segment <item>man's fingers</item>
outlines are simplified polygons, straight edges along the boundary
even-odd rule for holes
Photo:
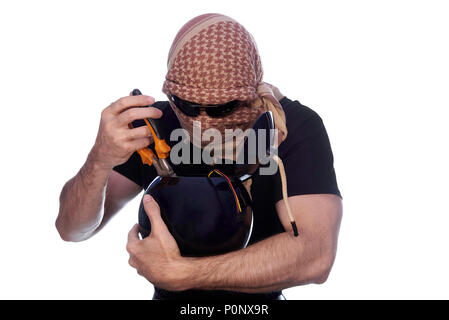
[[[161,216],[160,211],[159,204],[158,206],[157,202],[148,194],[144,196],[143,201],[144,207],[151,224],[151,232],[150,236],[154,234],[163,234],[168,231],[168,230]]]
[[[134,268],[137,268],[137,264],[134,258],[130,257],[128,261],[129,265]]]
[[[120,124],[122,125],[126,125],[126,126],[130,123],[135,120],[141,119],[148,118],[156,119],[161,117],[163,112],[158,109],[153,107],[137,108],[134,107],[127,110],[119,114],[117,118]]]
[[[128,246],[136,242],[140,241],[139,234],[139,225],[137,224],[136,223],[130,231],[129,230],[128,237]]]
[[[134,128],[129,130],[127,134],[127,138],[130,140],[145,138],[150,136],[150,128],[149,130],[148,126],[142,126],[140,127]]]
[[[128,109],[132,107],[145,106],[153,104],[156,100],[152,97],[144,95],[139,95],[137,96],[131,96],[123,97],[114,102],[110,107],[112,112],[117,115],[124,111],[124,110]]]
[[[133,152],[143,148],[145,148],[149,146],[152,140],[150,137],[145,137],[147,138],[142,138],[136,139],[131,142],[130,141],[131,147],[132,148],[130,148]]]

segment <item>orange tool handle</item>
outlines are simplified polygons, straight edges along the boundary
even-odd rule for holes
[[[142,148],[138,150],[137,151],[141,158],[143,164],[147,164],[150,166],[152,165],[153,161],[153,156],[154,158],[156,157],[152,150],[146,147],[147,148]],[[134,128],[134,127],[131,123],[127,125],[130,129]],[[151,132],[151,129],[150,130]]]
[[[152,150],[148,148],[144,148],[137,150],[137,151],[141,158],[143,164],[147,164],[150,166],[152,165],[153,161],[153,157],[155,157],[155,156]]]
[[[165,141],[165,140],[160,138],[158,135],[159,130],[155,130],[154,124],[155,126],[156,124],[155,120],[150,119],[144,119],[144,120],[146,124],[149,128],[154,140],[156,153],[159,159],[166,159],[168,156],[171,149]],[[131,94],[134,96],[138,95],[142,95],[139,89],[134,89]],[[153,155],[154,157],[154,152]]]
[[[167,158],[170,152],[171,148],[167,144],[164,139],[160,139],[155,132],[153,127],[148,119],[144,119],[144,120],[146,124],[149,128],[154,140],[156,153],[159,159],[163,159]]]

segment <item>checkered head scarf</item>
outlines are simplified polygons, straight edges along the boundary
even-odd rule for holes
[[[251,34],[240,24],[231,18],[220,14],[206,14],[195,17],[185,24],[177,34],[170,49],[167,62],[168,70],[162,91],[168,95],[172,94],[184,100],[205,106],[222,104],[235,100],[241,101],[240,106],[224,117],[216,118],[210,117],[203,111],[196,117],[187,116],[171,104],[180,121],[182,127],[192,136],[194,121],[201,124],[201,131],[211,128],[218,129],[223,136],[225,129],[249,129],[262,112],[269,110],[273,113],[276,127],[279,133],[279,142],[283,141],[287,135],[284,112],[275,95],[276,88],[262,81],[263,72],[260,58],[256,44]]]

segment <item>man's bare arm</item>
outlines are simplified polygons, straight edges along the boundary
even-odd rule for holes
[[[152,108],[134,108],[138,106],[144,106],[154,103],[154,98],[147,96],[130,96],[119,99],[103,110],[98,134],[94,145],[85,163],[76,176],[69,180],[63,188],[60,197],[60,209],[55,225],[62,239],[69,241],[81,241],[90,237],[116,213],[126,201],[138,194],[142,190],[135,183],[113,171],[113,167],[126,161],[134,151],[149,145],[150,141],[148,127],[129,128],[128,124],[136,119],[149,118],[159,118],[162,114],[159,110]]]
[[[341,199],[334,195],[306,195],[290,197],[289,201],[301,234],[297,237],[292,236],[291,228],[283,201],[278,202],[276,206],[281,220],[287,232],[285,232],[256,243],[244,249],[222,255],[202,258],[190,258],[187,266],[190,277],[184,280],[186,282],[184,288],[191,288],[211,290],[228,290],[252,293],[273,291],[310,283],[322,283],[327,279],[336,255],[337,241],[342,212]]]
[[[56,220],[56,227],[62,239],[69,241],[80,241],[90,237],[90,234],[100,225],[103,215],[103,205],[106,186],[110,171],[102,168],[96,164],[94,160],[89,156],[85,163],[78,173],[64,185],[60,195],[60,207],[58,216]]]
[[[96,169],[94,164],[92,165],[88,159],[77,175],[68,181],[62,190],[60,197],[60,212],[56,221],[56,227],[60,234],[61,238],[67,241],[80,241],[85,240],[97,233],[129,200],[133,198],[142,191],[140,186],[115,171],[110,171],[105,178],[105,174],[100,168]]]

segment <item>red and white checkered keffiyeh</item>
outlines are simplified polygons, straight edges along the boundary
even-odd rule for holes
[[[273,112],[276,127],[280,132],[280,140],[284,140],[287,134],[284,111],[273,93],[276,88],[262,81],[263,72],[260,58],[256,44],[251,34],[240,24],[231,18],[220,14],[205,14],[194,18],[185,24],[177,34],[171,47],[168,57],[168,70],[162,91],[167,94],[173,94],[184,100],[204,105],[222,104],[234,100],[246,101],[243,105],[227,116],[220,118],[209,118],[203,111],[196,119],[186,116],[174,108],[183,127],[191,133],[192,124],[194,120],[201,122],[203,129],[216,128],[223,133],[223,129],[239,128],[244,130],[250,127],[260,113],[265,110],[269,110]]]

